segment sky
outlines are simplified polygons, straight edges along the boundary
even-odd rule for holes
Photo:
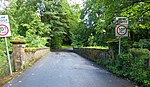
[[[79,5],[83,6],[83,2],[86,0],[67,0],[69,1],[71,5],[77,4],[81,4]]]
[[[9,2],[8,1],[2,0],[0,2],[0,10],[2,10],[6,7],[4,6],[9,4]]]
[[[83,2],[86,0],[67,0],[69,1],[71,5],[78,4],[82,5],[80,6],[83,7]],[[5,8],[4,4],[4,2],[7,6],[9,2],[4,0],[1,0],[0,3],[0,10],[3,10]]]

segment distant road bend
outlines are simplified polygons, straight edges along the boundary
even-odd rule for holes
[[[70,52],[51,52],[44,58],[40,60],[27,70],[19,76],[3,86],[4,87],[136,87],[134,84],[129,81],[125,80],[115,76],[94,63],[74,53]]]

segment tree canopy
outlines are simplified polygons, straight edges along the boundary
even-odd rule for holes
[[[133,41],[138,41],[141,39],[149,39],[150,37],[150,32],[149,27],[150,27],[149,23],[150,17],[150,6],[149,2],[145,1],[141,2],[142,1],[133,2],[135,1],[121,0],[86,0],[84,9],[82,11],[81,19],[82,21],[80,22],[79,31],[76,31],[76,34],[81,34],[75,36],[75,42],[78,42],[73,44],[82,44],[83,46],[94,45],[107,45],[107,41],[113,40],[113,39],[117,38],[115,35],[115,29],[116,25],[115,20],[116,17],[128,17],[129,21],[129,27],[128,25],[129,33],[129,40],[135,42]],[[82,37],[82,41],[81,39]]]
[[[52,48],[60,48],[63,44],[67,45],[78,46],[86,46],[107,45],[106,42],[117,38],[115,35],[115,29],[116,25],[115,20],[116,17],[128,17],[129,21],[129,27],[128,25],[129,31],[129,40],[134,42],[134,41],[138,42],[141,39],[149,39],[150,35],[149,24],[150,17],[149,19],[149,13],[150,6],[149,2],[145,1],[140,1],[116,0],[86,0],[84,4],[84,8],[82,10],[79,4],[76,4],[71,6],[68,1],[68,0],[36,0],[12,0],[8,7],[7,6],[4,10],[0,12],[2,14],[8,14],[10,19],[12,35],[14,36],[10,39],[19,38],[24,38],[27,42],[27,46],[46,46],[44,45],[49,46]]]
[[[79,20],[79,12],[78,15],[76,10],[75,12],[75,6],[73,7],[72,5],[72,8],[67,0],[26,0],[14,0],[13,2],[12,0],[8,7],[4,8],[6,9],[0,12],[0,13],[9,15],[11,27],[12,35],[14,36],[10,39],[20,38],[24,38],[26,40],[27,44],[27,46],[37,46],[35,47],[42,46],[49,46],[52,48],[60,48],[62,44],[70,45],[71,43],[71,29],[72,29],[76,28]]]

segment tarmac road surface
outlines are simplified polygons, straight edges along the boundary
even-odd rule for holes
[[[27,70],[19,76],[3,86],[4,87],[138,87],[131,82],[127,80],[117,77],[109,72],[105,70],[101,67],[90,61],[72,52],[51,52],[44,58],[40,60]]]

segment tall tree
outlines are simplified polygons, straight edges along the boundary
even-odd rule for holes
[[[10,19],[11,29],[13,37],[11,38],[21,37],[19,36],[24,37],[24,40],[25,38],[27,42],[27,46],[39,46],[42,45],[43,47],[46,41],[44,38],[40,37],[43,35],[44,29],[43,23],[42,23],[39,14],[38,16],[37,8],[36,4],[40,1],[38,0],[13,0],[15,1],[11,1],[11,2],[7,8],[5,8],[5,10],[1,13],[4,14],[8,14]],[[42,42],[45,42],[41,44],[41,41],[39,40],[42,40]],[[43,41],[44,39],[45,41]]]
[[[92,34],[93,45],[106,45],[106,42],[109,40],[116,38],[115,35],[115,28],[116,24],[115,21],[115,17],[117,17],[124,16],[129,18],[129,38],[133,41],[138,41],[139,39],[146,38],[148,39],[149,37],[149,22],[148,22],[150,18],[149,17],[149,8],[150,10],[149,3],[147,2],[130,2],[126,0],[90,0],[86,0],[85,6],[81,15],[82,23],[86,25],[85,26],[83,30],[82,35],[79,35],[83,37],[86,36],[82,41],[84,42],[83,45],[90,45],[91,41],[89,43],[89,40],[91,37]],[[77,42],[81,40],[76,39],[77,41]],[[85,28],[85,32],[84,30]]]
[[[50,37],[49,43],[50,47],[55,48],[60,48],[62,44],[70,44],[71,42],[71,38],[70,29],[74,27],[73,25],[74,21],[74,16],[72,16],[73,10],[72,11],[70,4],[69,6],[68,0],[45,0],[44,2],[40,2],[43,4],[41,5],[40,6],[41,19],[45,26],[48,26],[49,29],[47,30],[48,32],[46,33],[45,31],[46,35],[46,36]],[[64,42],[66,43],[63,43]]]
[[[132,2],[132,5],[130,5],[126,8],[123,9],[124,12],[121,13],[122,16],[125,16],[129,18],[129,24],[130,36],[131,40],[135,41],[139,41],[141,39],[149,39],[150,35],[150,21],[149,23],[150,19],[150,5],[149,3],[145,1],[146,2]]]

